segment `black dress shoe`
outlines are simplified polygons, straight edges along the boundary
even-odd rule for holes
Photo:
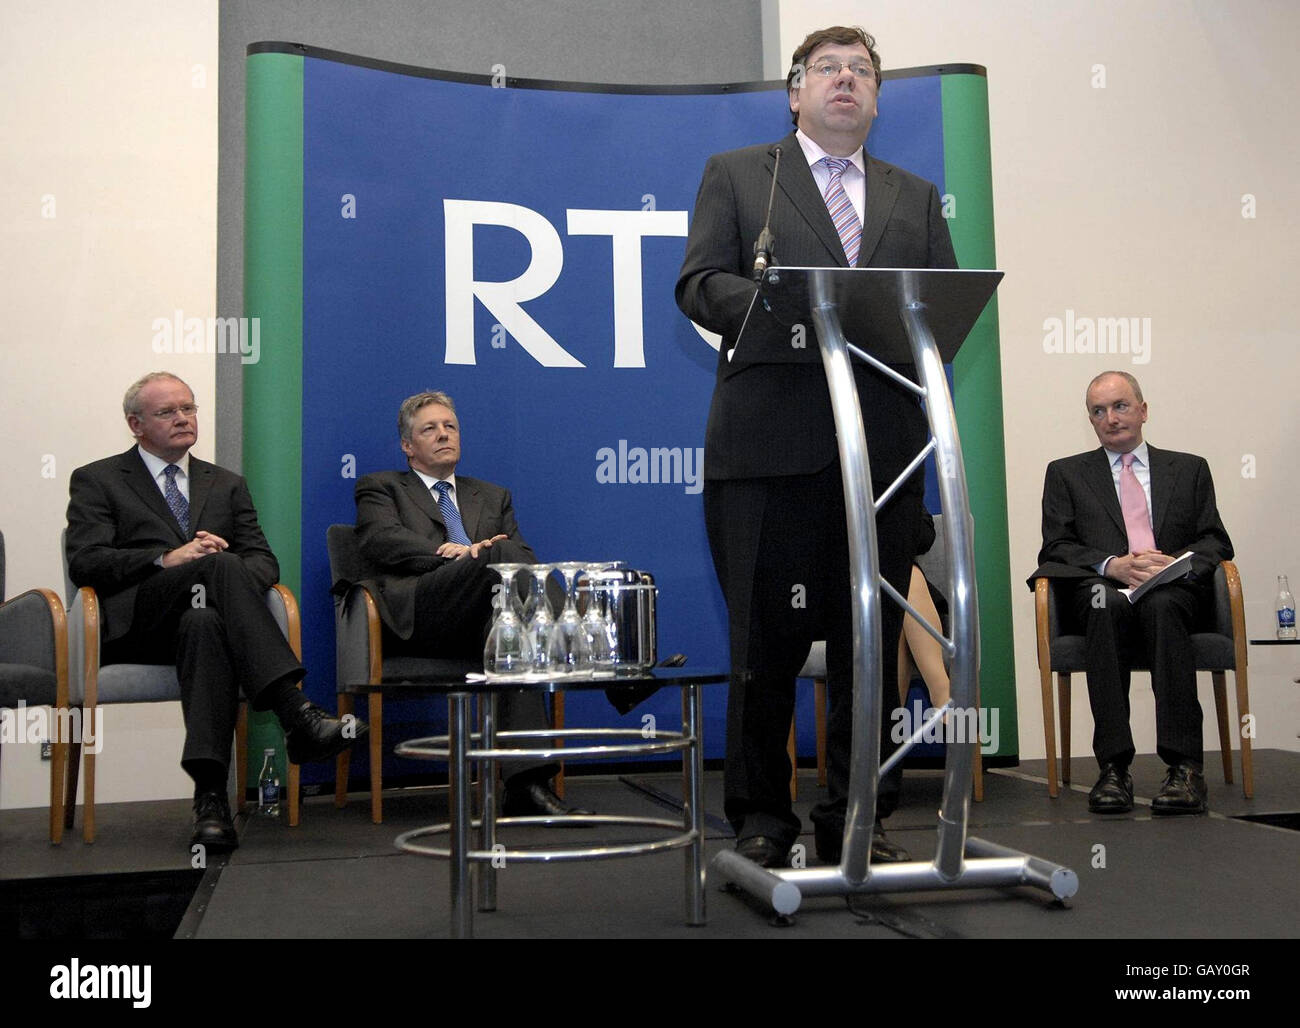
[[[238,840],[227,799],[223,792],[202,792],[194,802],[195,818],[191,846],[203,846],[206,850],[214,852],[228,852],[238,847]]]
[[[738,840],[735,851],[741,856],[765,868],[779,868],[788,866],[789,845],[783,845],[773,838],[757,835]]]
[[[287,756],[291,763],[300,764],[324,761],[336,756],[368,734],[368,725],[351,717],[346,721],[334,717],[317,705],[308,703],[299,710],[292,724],[286,727],[285,734]]]
[[[1152,800],[1152,814],[1159,815],[1204,814],[1207,810],[1207,787],[1202,771],[1189,764],[1182,763],[1169,767],[1161,789]]]
[[[885,834],[882,823],[878,820],[873,824],[870,857],[870,863],[890,863],[907,862],[912,859],[910,853],[904,848],[890,841]],[[833,828],[818,825],[815,831],[815,847],[818,860],[823,864],[838,865],[842,859],[843,825]]]
[[[511,817],[518,816],[561,816],[568,815],[591,816],[592,811],[567,805],[550,787],[547,782],[534,780],[516,783],[513,778],[506,781],[502,809],[503,815]]]
[[[1088,806],[1089,812],[1105,814],[1127,813],[1133,809],[1133,791],[1132,780],[1127,768],[1111,762],[1101,763],[1101,775],[1089,794]]]

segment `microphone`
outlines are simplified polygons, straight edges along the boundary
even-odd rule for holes
[[[774,237],[770,230],[770,220],[782,149],[778,146],[774,148],[775,160],[772,181],[764,226],[754,246],[755,259],[752,272],[753,281],[760,281],[772,260],[772,250],[774,246]]]

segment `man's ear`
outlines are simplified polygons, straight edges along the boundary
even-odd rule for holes
[[[132,414],[127,416],[127,422],[129,429],[134,437],[139,438],[143,435],[141,427],[142,420],[138,415]]]

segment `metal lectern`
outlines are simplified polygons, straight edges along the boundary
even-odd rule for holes
[[[943,364],[952,359],[1003,277],[1000,271],[772,267],[763,274],[757,298],[778,320],[792,327],[812,321],[830,393],[846,503],[853,616],[853,719],[849,796],[840,866],[768,871],[729,849],[716,855],[711,870],[788,917],[805,896],[1030,885],[1065,900],[1077,891],[1077,875],[1069,869],[966,834],[974,747],[979,744],[977,731],[947,746],[946,769],[934,861],[870,865],[870,844],[879,777],[947,710],[970,711],[976,708],[979,644],[972,522],[956,421]],[[926,621],[880,576],[875,514],[932,453],[936,457],[948,564],[952,570],[951,639]],[[918,619],[949,655],[952,698],[880,768],[880,590]],[[931,440],[879,498],[873,498],[866,437],[849,356],[860,359],[924,402]],[[914,364],[920,385],[892,368],[890,364]],[[762,353],[748,353],[748,362],[765,363]],[[866,349],[849,344],[844,326]],[[747,346],[743,329],[736,350]],[[809,347],[805,360],[818,359]]]

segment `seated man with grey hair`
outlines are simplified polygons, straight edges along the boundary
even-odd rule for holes
[[[358,541],[362,555],[377,573],[365,583],[375,595],[381,618],[405,652],[421,656],[480,659],[492,615],[493,590],[501,578],[488,566],[493,563],[539,563],[536,555],[519,532],[509,491],[498,485],[454,473],[461,456],[460,427],[453,400],[444,392],[426,391],[407,398],[400,407],[398,421],[400,441],[409,470],[372,473],[358,480],[355,491]],[[503,811],[509,816],[587,813],[567,806],[549,787],[559,765],[519,759],[502,765],[505,788]],[[501,726],[507,730],[544,730],[550,727],[543,695],[537,691],[503,693],[499,699]]]
[[[363,723],[339,721],[307,700],[297,685],[306,673],[285,640],[265,601],[266,591],[279,579],[278,563],[263,534],[244,478],[190,455],[198,434],[198,408],[188,384],[169,372],[153,372],[133,384],[124,395],[123,411],[136,444],[124,453],[81,467],[71,474],[66,547],[69,573],[75,585],[93,587],[100,597],[103,662],[176,663],[186,735],[181,765],[195,782],[195,822],[192,844],[225,851],[239,845],[226,796],[229,762],[240,692],[259,710],[274,710],[285,732],[287,755],[294,764],[327,760],[355,743],[369,729]]]
[[[1125,372],[1111,371],[1096,375],[1086,390],[1086,414],[1102,447],[1049,463],[1043,491],[1040,566],[1028,582],[1032,591],[1036,577],[1060,578],[1061,610],[1086,636],[1086,678],[1095,727],[1093,746],[1101,774],[1088,799],[1093,813],[1123,813],[1132,809],[1134,800],[1129,766],[1136,752],[1129,724],[1129,657],[1135,650],[1148,656],[1155,701],[1157,752],[1169,767],[1163,784],[1151,802],[1154,815],[1205,813],[1208,793],[1203,775],[1202,719],[1189,634],[1212,601],[1211,590],[1216,567],[1234,552],[1218,512],[1210,469],[1203,457],[1151,447],[1142,438],[1149,411],[1136,378]],[[1140,585],[1186,551],[1193,553],[1189,576],[1160,585],[1132,604],[1119,590]]]

